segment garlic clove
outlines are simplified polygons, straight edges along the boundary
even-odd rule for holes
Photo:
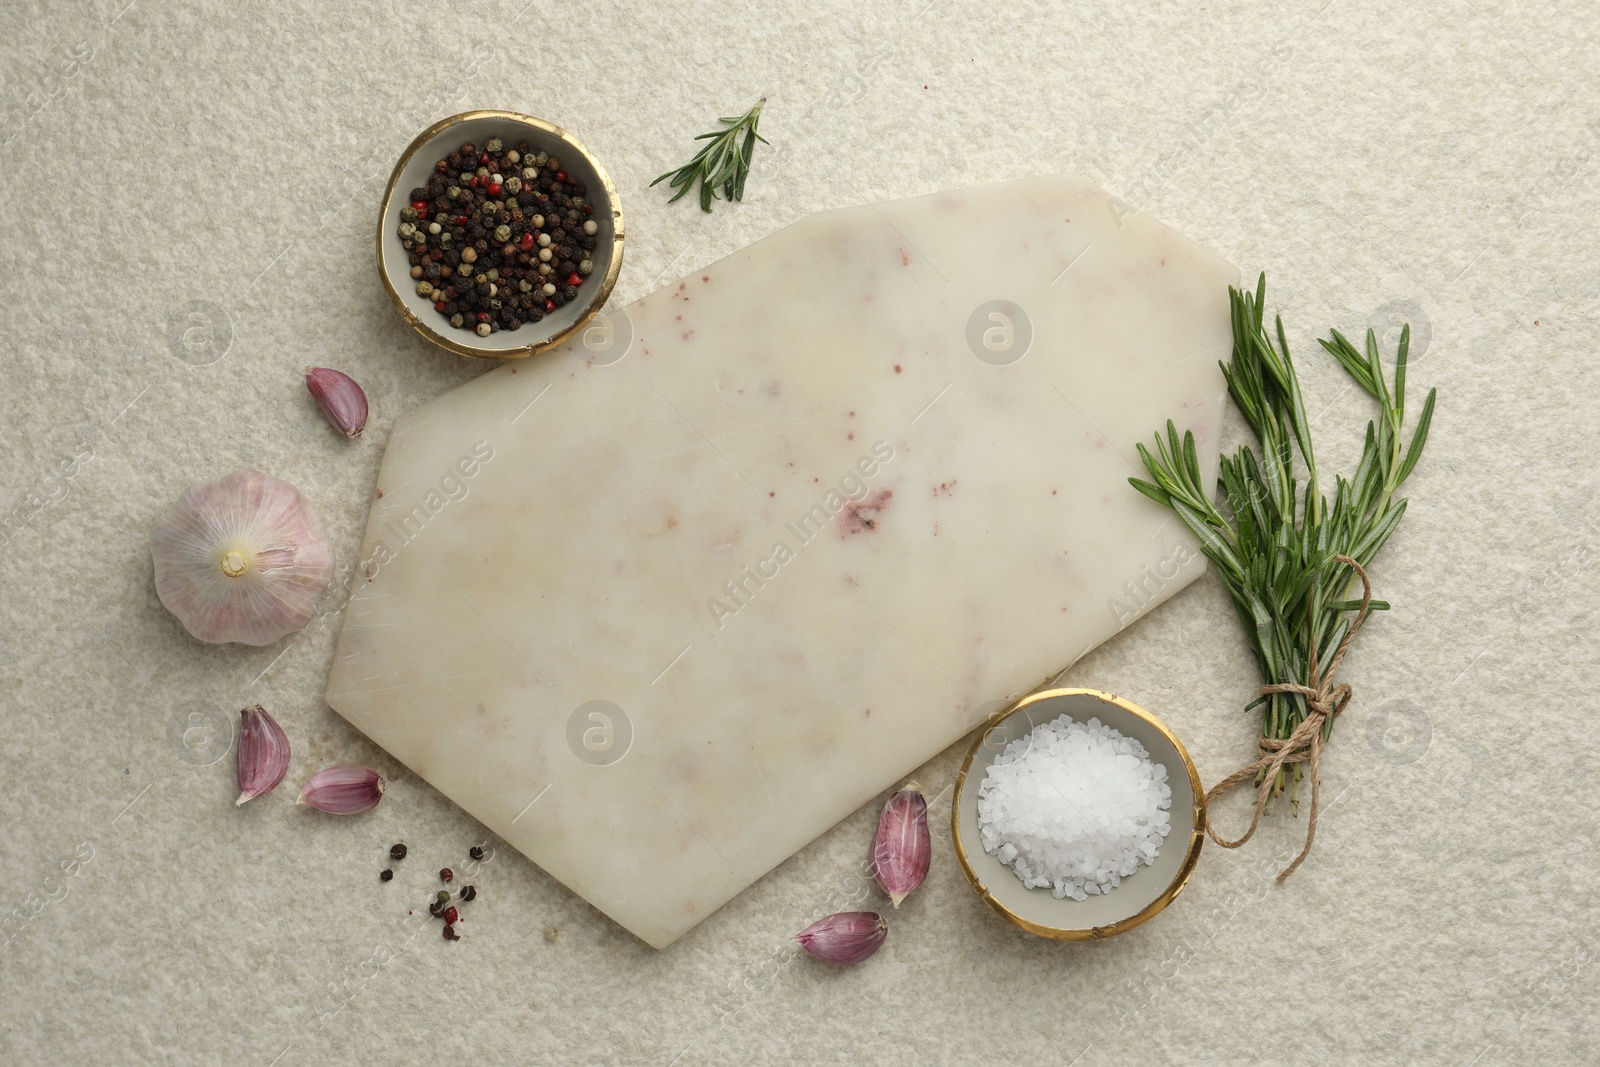
[[[895,908],[925,880],[931,861],[931,844],[927,816],[927,802],[916,782],[910,782],[890,799],[881,815],[874,843],[873,858],[876,880],[889,896]]]
[[[290,744],[284,731],[261,705],[241,710],[241,725],[236,757],[237,780],[240,793],[236,804],[241,805],[274,789],[285,776],[290,761]]]
[[[305,626],[315,614],[315,608],[333,576],[333,555],[320,519],[293,484],[253,470],[239,470],[217,481],[197,483],[186,490],[152,532],[150,542],[158,597],[194,637],[208,643],[237,642],[256,646],[267,645]]]
[[[303,788],[296,802],[336,815],[350,815],[362,813],[376,806],[385,790],[385,781],[378,772],[368,767],[356,765],[339,765],[316,772]]]
[[[821,961],[839,965],[848,965],[861,962],[875,954],[887,937],[887,923],[877,912],[837,912],[812,924],[794,938],[808,954]]]
[[[348,438],[356,438],[362,433],[368,417],[368,404],[366,396],[357,382],[342,372],[328,368],[307,367],[305,374],[306,385],[317,406],[330,424]]]

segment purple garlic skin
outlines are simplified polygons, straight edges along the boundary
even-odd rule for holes
[[[352,378],[342,372],[328,368],[308,367],[305,373],[306,386],[317,406],[329,423],[347,438],[360,437],[368,418],[368,402],[363,390]]]
[[[794,938],[809,955],[821,961],[838,965],[850,965],[862,962],[876,953],[887,938],[887,923],[877,912],[838,912],[817,921],[798,934]]]
[[[916,783],[911,782],[891,798],[881,815],[874,843],[873,858],[876,880],[890,898],[895,908],[926,879],[931,860],[931,843],[927,817],[927,802]]]
[[[354,815],[370,810],[381,800],[386,783],[378,772],[368,767],[356,765],[339,765],[317,772],[303,788],[296,802],[331,814],[342,815]]]
[[[333,576],[333,554],[320,519],[293,484],[247,468],[218,480],[191,485],[152,531],[150,545],[157,593],[163,605],[179,619],[192,636],[206,643],[236,642],[256,646],[268,645],[307,625]]]
[[[236,756],[236,767],[239,796],[235,804],[241,805],[274,789],[285,776],[290,760],[290,744],[284,731],[261,705],[241,710],[241,724]]]

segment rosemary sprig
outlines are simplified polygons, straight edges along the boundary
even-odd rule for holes
[[[757,131],[760,114],[765,102],[764,96],[742,116],[718,118],[727,128],[698,135],[695,140],[710,140],[685,166],[661,175],[651,183],[651,187],[670,177],[670,187],[679,190],[668,203],[673,203],[688,193],[698,179],[700,186],[700,207],[709,213],[719,186],[723,197],[731,202],[741,200],[749,171],[755,142],[769,143]]]
[[[1378,417],[1368,424],[1362,457],[1351,478],[1335,477],[1332,501],[1323,495],[1301,392],[1280,315],[1275,324],[1276,344],[1262,324],[1266,282],[1262,273],[1255,293],[1229,288],[1234,342],[1231,362],[1222,367],[1232,397],[1257,439],[1260,454],[1246,446],[1220,460],[1220,481],[1229,514],[1224,515],[1201,480],[1192,432],[1180,437],[1169,419],[1165,441],[1158,432],[1155,453],[1139,445],[1139,453],[1153,481],[1130,478],[1135,489],[1173,510],[1195,536],[1223,579],[1265,684],[1319,684],[1308,676],[1312,663],[1327,664],[1351,627],[1350,613],[1358,608],[1353,569],[1334,558],[1344,554],[1366,567],[1391,536],[1404,513],[1407,501],[1393,496],[1422,456],[1437,394],[1430,389],[1408,443],[1403,441],[1405,382],[1410,333],[1408,324],[1400,334],[1392,381],[1387,378],[1374,332],[1368,329],[1363,353],[1335,329],[1320,344],[1379,405]],[[1263,705],[1262,733],[1267,738],[1286,739],[1307,715],[1306,698],[1293,692],[1256,697],[1244,710]],[[1303,764],[1294,763],[1290,803],[1296,802]],[[1297,481],[1296,449],[1307,479],[1302,495]],[[1281,794],[1286,783],[1280,771],[1272,793]],[[1323,723],[1323,741],[1331,734],[1332,717]],[[1386,610],[1387,602],[1372,601],[1371,610]]]

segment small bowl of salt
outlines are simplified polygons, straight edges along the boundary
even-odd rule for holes
[[[1205,802],[1198,773],[1183,744],[1162,722],[1129,701],[1091,689],[1055,689],[1032,693],[986,724],[966,758],[956,782],[952,821],[955,851],[963,871],[981,898],[1011,923],[1038,936],[1060,940],[1088,940],[1112,936],[1142,924],[1166,907],[1185,886],[1196,864],[1204,838]]]

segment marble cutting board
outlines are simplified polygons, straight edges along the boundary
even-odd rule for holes
[[[331,707],[564,884],[651,945],[664,947],[825,830],[971,729],[1002,702],[1031,688],[1196,578],[1204,564],[1186,531],[1127,485],[1140,443],[1169,418],[1195,429],[1204,479],[1215,478],[1233,267],[1184,237],[1075,179],[1044,177],[817,214],[600,319],[566,348],[498,369],[405,415],[393,426],[327,690]]]

